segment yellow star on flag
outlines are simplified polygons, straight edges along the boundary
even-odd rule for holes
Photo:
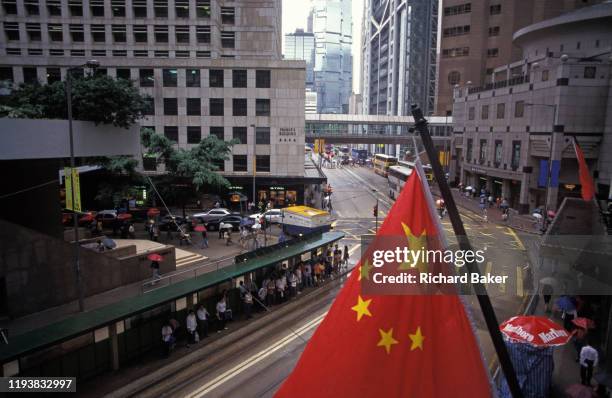
[[[417,327],[417,329],[414,334],[409,334],[409,336],[412,342],[411,347],[411,351],[416,349],[417,348],[418,348],[423,351],[423,342],[425,338],[421,333],[421,331],[420,327]]]
[[[385,348],[385,349],[388,355],[389,354],[391,350],[391,346],[395,344],[398,344],[399,342],[393,338],[393,328],[391,328],[386,333],[383,329],[379,329],[379,331],[381,338],[377,345],[377,346],[381,346]]]
[[[368,279],[369,281],[369,273],[372,268],[367,259],[366,259],[364,263],[364,264],[359,267],[359,271],[358,280],[364,279]]]
[[[358,297],[358,301],[356,305],[351,308],[353,311],[357,312],[357,321],[358,321],[365,315],[370,316],[371,318],[372,315],[369,310],[368,307],[372,300],[373,299],[363,300],[362,298],[359,294]]]
[[[418,236],[413,233],[410,228],[406,224],[402,222],[402,226],[404,230],[406,236],[408,240],[408,246],[411,251],[416,251],[427,250],[427,237],[425,229]],[[421,257],[419,256],[416,264],[402,263],[397,269],[404,270],[411,269],[416,266],[420,272],[426,272],[427,268],[427,264],[423,261]]]

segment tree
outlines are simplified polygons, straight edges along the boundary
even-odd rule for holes
[[[116,79],[106,76],[73,77],[72,86],[73,118],[77,120],[91,121],[96,124],[112,124],[118,127],[127,128],[141,118],[149,105],[149,98],[141,94],[131,81],[123,79]],[[9,95],[2,99],[0,106],[0,117],[17,117],[59,119],[67,119],[67,106],[65,82],[55,82],[47,85],[33,84],[22,84]]]
[[[156,155],[159,162],[165,163],[166,169],[172,176],[182,178],[189,178],[198,192],[204,186],[211,186],[217,188],[228,187],[230,184],[228,180],[218,173],[220,162],[228,159],[231,152],[231,148],[237,141],[233,140],[228,142],[220,140],[215,136],[207,136],[196,146],[190,149],[176,148],[175,142],[162,135],[156,134],[151,129],[144,129],[141,136],[141,142],[147,151],[147,155]]]

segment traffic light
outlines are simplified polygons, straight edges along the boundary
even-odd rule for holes
[[[376,204],[373,208],[373,216],[376,217],[378,216],[378,204]]]

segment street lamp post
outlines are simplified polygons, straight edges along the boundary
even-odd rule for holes
[[[556,104],[530,103],[525,103],[525,106],[532,106],[530,107],[539,106],[547,107],[553,109],[553,120],[551,132],[550,150],[549,155],[548,167],[546,183],[544,211],[544,214],[542,214],[542,233],[546,230],[547,225],[548,209],[550,204],[549,201],[550,189],[552,173],[553,151],[554,146],[555,126],[557,123],[557,111],[558,109]]]
[[[253,202],[257,207],[258,203],[256,199],[256,127],[254,123],[249,126],[253,128],[253,155],[252,166],[253,170],[252,171],[253,175],[252,182],[252,196]]]
[[[75,168],[74,144],[73,131],[72,98],[72,72],[77,69],[84,67],[89,67],[94,69],[99,66],[99,62],[95,60],[91,60],[86,63],[78,67],[72,67],[67,70],[66,83],[67,107],[69,134],[70,160],[70,174]],[[71,193],[73,205],[73,213],[74,247],[74,257],[76,280],[77,286],[79,311],[84,311],[84,296],[80,266],[78,219],[76,212],[74,209],[75,197],[75,184],[71,183]],[[69,176],[64,176],[66,180]]]

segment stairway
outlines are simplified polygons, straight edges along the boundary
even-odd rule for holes
[[[208,258],[200,254],[196,253],[189,252],[184,250],[176,249],[176,267],[177,269],[200,262]]]

